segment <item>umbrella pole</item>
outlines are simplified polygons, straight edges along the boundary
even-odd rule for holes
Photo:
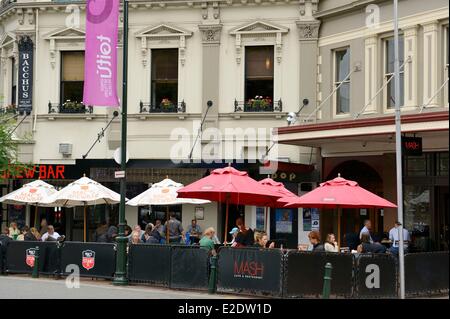
[[[225,225],[224,240],[224,244],[226,244],[227,240],[228,226],[227,228],[228,224],[229,210],[229,203],[227,198],[226,203],[226,208]]]
[[[84,205],[84,232],[83,232],[84,234],[83,239],[84,237],[84,242],[86,242],[86,234],[87,236],[86,232],[87,234],[86,223],[87,225],[86,221],[86,217],[87,213],[86,209],[86,205]]]
[[[267,235],[267,226],[268,210],[269,209],[266,205],[265,210],[265,214],[264,227],[264,231]]]
[[[342,208],[338,207],[338,246],[339,250],[341,246],[341,209]]]
[[[34,225],[35,229],[37,227],[38,219],[38,206],[35,206],[35,214]]]
[[[166,230],[165,228],[166,232],[166,244],[169,244],[170,237],[169,230],[169,207],[167,204],[166,215]]]

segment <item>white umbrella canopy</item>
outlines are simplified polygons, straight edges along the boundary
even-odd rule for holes
[[[120,202],[120,195],[97,182],[84,176],[81,178],[71,183],[53,195],[44,200],[42,203],[47,204],[51,204],[62,207],[84,206],[84,242],[86,242],[87,229],[86,226],[87,216],[86,207],[88,206],[106,204],[116,204]]]
[[[120,195],[97,182],[84,176],[81,178],[71,183],[53,195],[42,201],[43,204],[52,204],[59,207],[88,206],[106,204],[116,204],[120,202]]]
[[[37,180],[32,182],[31,182],[24,185],[20,188],[0,198],[0,203],[3,203],[13,205],[28,205],[41,206],[52,207],[57,205],[50,203],[45,204],[43,201],[48,198],[57,193],[55,187],[41,180]]]
[[[162,205],[168,206],[172,205],[189,204],[200,205],[210,203],[210,201],[208,200],[185,198],[178,198],[177,190],[183,187],[183,184],[174,181],[168,178],[167,178],[162,181],[158,183],[153,184],[149,189],[133,198],[127,202],[127,205],[134,206]]]

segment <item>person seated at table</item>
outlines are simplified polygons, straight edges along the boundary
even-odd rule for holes
[[[46,233],[42,235],[41,241],[56,241],[61,237],[54,229],[53,225],[48,225],[47,227],[47,231]]]
[[[39,241],[41,237],[40,238],[40,234],[35,227],[31,227],[28,232],[24,235],[24,241]]]
[[[232,236],[232,241],[230,243],[232,246],[234,243],[236,238],[238,233],[239,233],[239,228],[235,227],[228,233]]]
[[[213,238],[215,234],[215,232],[214,228],[210,227],[206,229],[203,236],[199,242],[200,246],[201,249],[205,249],[208,250],[209,254],[213,256],[217,255],[216,254],[215,246]]]
[[[387,250],[391,253],[396,256],[398,256],[399,252],[399,245],[400,241],[399,232],[400,232],[399,228],[402,224],[398,221],[396,221],[393,228],[389,231],[389,239],[391,242],[391,247]],[[408,248],[410,240],[410,236],[409,231],[405,228],[403,228],[404,252],[405,254],[408,253]]]
[[[141,241],[145,243],[159,244],[160,242],[161,237],[158,231],[157,231],[152,223],[148,223],[146,226],[144,234],[141,237]]]
[[[361,229],[359,237],[361,242],[362,242],[362,235],[364,234],[368,234],[370,241],[370,243],[372,243],[374,242],[372,236],[371,237],[371,232],[372,228],[371,221],[366,219],[364,222],[364,227]]]
[[[252,229],[246,226],[242,217],[238,217],[236,221],[236,225],[239,229],[239,231],[237,235],[234,243],[231,247],[249,247],[253,246],[254,242],[254,233]]]
[[[308,236],[310,243],[312,246],[312,251],[317,252],[321,252],[325,251],[324,246],[320,241],[320,234],[319,232],[314,230],[309,233]]]
[[[131,236],[129,242],[131,244],[137,244],[142,243],[141,239],[140,238],[140,233],[137,231],[132,231]]]
[[[191,223],[188,227],[187,229],[187,233],[189,233],[189,237],[190,241],[191,244],[198,243],[200,240],[202,233],[201,227],[197,224],[197,220],[196,219],[192,219]]]
[[[359,253],[385,253],[386,251],[386,247],[378,243],[371,243],[370,240],[371,239],[369,234],[367,233],[363,233],[361,237],[361,244],[358,246],[357,251]]]
[[[29,231],[29,227],[27,226],[25,226],[21,228],[20,233],[17,238],[18,241],[24,241],[24,237]]]
[[[13,240],[17,240],[18,236],[20,235],[20,231],[16,222],[11,222],[10,224],[9,231],[9,235]]]
[[[268,243],[269,240],[267,234],[264,232],[255,232],[254,239],[255,240],[254,247],[263,248],[273,248],[275,247],[275,243],[273,241],[269,246]]]
[[[326,240],[324,244],[324,250],[327,252],[339,252],[339,248],[335,238],[335,236],[333,233],[329,233],[331,234],[328,234]]]

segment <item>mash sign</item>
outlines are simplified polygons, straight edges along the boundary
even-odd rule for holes
[[[86,251],[82,251],[82,266],[87,270],[94,268],[95,264],[95,251],[89,250],[84,250]]]

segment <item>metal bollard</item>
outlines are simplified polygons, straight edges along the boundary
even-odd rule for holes
[[[214,294],[216,291],[216,285],[217,267],[217,256],[212,256],[210,259],[211,263],[210,276],[209,280],[209,284],[208,293],[210,294]]]
[[[331,287],[331,283],[332,277],[331,278],[332,271],[332,267],[331,263],[327,263],[325,266],[325,271],[323,289],[323,293],[322,298],[325,299],[329,299]]]
[[[40,247],[36,246],[35,251],[34,260],[34,264],[32,274],[32,278],[39,278],[39,248]]]

